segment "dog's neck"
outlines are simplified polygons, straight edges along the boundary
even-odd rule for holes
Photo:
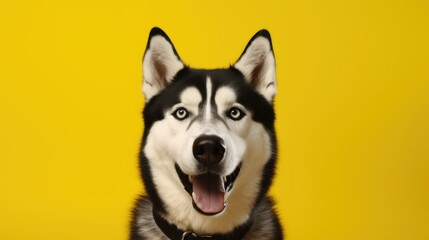
[[[153,208],[153,217],[158,227],[169,239],[174,240],[237,240],[242,239],[249,230],[252,225],[253,221],[253,217],[250,217],[247,221],[230,232],[225,234],[212,234],[210,235],[206,234],[202,235],[198,235],[194,232],[180,229],[175,225],[171,224],[166,220]]]

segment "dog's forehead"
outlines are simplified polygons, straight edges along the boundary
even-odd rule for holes
[[[180,102],[186,105],[198,105],[202,102],[206,103],[208,102],[212,102],[215,104],[231,104],[237,101],[237,96],[238,92],[234,88],[233,86],[226,84],[219,84],[214,88],[212,80],[210,76],[207,76],[205,82],[205,89],[200,89],[195,86],[189,86],[183,89],[181,93],[179,98]]]
[[[212,99],[221,98],[225,99],[225,101],[232,101],[238,99],[237,95],[240,94],[240,90],[248,87],[242,75],[231,69],[198,70],[194,69],[188,69],[185,73],[179,74],[176,78],[174,82],[180,86],[180,96],[178,100],[185,102],[208,102],[208,97]]]
[[[225,85],[218,88],[214,97],[215,101],[213,102],[218,105],[231,105],[235,102],[237,101],[237,94],[235,90],[229,86]]]
[[[274,110],[271,104],[260,94],[253,89],[245,80],[242,74],[233,68],[213,70],[199,70],[187,68],[178,73],[174,78],[171,84],[159,94],[150,100],[145,108],[144,115],[145,123],[149,126],[156,121],[164,119],[166,111],[167,111],[177,104],[183,104],[190,107],[199,107],[202,115],[211,118],[214,111],[231,107],[234,103],[238,103],[251,112],[253,120],[261,123],[268,129],[273,129],[274,115]]]
[[[191,86],[186,88],[181,92],[180,96],[180,100],[183,104],[193,106],[198,106],[202,100],[202,95],[198,89],[194,86]]]

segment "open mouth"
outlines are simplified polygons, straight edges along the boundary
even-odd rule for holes
[[[241,164],[237,166],[235,170],[230,174],[226,176],[222,176],[217,174],[211,173],[207,173],[193,176],[185,174],[176,163],[175,167],[178,175],[185,189],[190,195],[192,198],[194,208],[201,213],[205,215],[215,215],[222,212],[226,207],[225,194],[229,192],[233,187],[235,181],[238,175],[240,170]]]

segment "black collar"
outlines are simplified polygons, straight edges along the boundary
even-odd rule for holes
[[[243,238],[250,228],[253,222],[253,218],[249,218],[245,223],[235,228],[232,232],[225,234],[202,235],[198,235],[192,232],[186,231],[181,230],[174,225],[169,223],[163,218],[154,210],[153,215],[155,222],[159,228],[166,236],[172,240],[239,240]]]

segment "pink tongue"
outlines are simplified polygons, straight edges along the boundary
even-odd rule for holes
[[[223,182],[220,176],[214,174],[205,174],[194,177],[193,182],[193,191],[195,194],[194,201],[199,209],[203,212],[209,214],[215,214],[221,212],[224,208],[224,195],[225,195],[224,191]]]

